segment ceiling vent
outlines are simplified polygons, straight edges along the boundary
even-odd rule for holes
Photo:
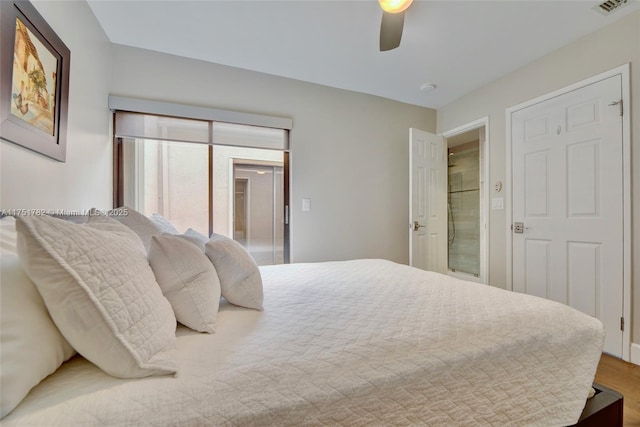
[[[610,14],[614,11],[624,6],[630,2],[629,0],[608,0],[593,7],[593,9],[605,16]]]

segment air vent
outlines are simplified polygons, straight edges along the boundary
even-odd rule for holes
[[[614,11],[624,6],[629,3],[629,0],[608,0],[595,6],[593,9],[605,16],[610,14]]]

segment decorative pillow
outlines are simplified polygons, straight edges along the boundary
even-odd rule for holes
[[[105,213],[95,208],[91,208],[89,212],[89,217],[92,218],[93,228],[98,228],[103,231],[110,231],[116,235],[120,235],[127,238],[139,251],[141,254],[146,255],[147,251],[141,239],[131,229],[125,226],[123,229],[123,224],[117,221],[104,220],[107,216]],[[102,220],[95,218],[96,217],[102,217]],[[122,209],[128,209],[126,208],[119,208],[122,213]],[[95,226],[99,223],[99,227]],[[86,225],[88,221],[84,223]]]
[[[78,225],[48,217],[22,217],[17,219],[18,253],[26,272],[36,285],[58,329],[77,351],[110,375],[123,378],[132,378],[176,373],[176,320],[170,305],[163,295],[143,252],[137,235],[111,217],[91,215],[86,225]]]
[[[180,234],[174,225],[168,220],[159,214],[154,212],[149,218],[161,233],[174,234]]]
[[[215,333],[216,318],[221,294],[219,278],[214,267],[205,254],[195,245],[179,236],[166,234],[152,237],[149,258],[149,262],[165,297],[169,300],[178,321],[191,329],[201,332]]]
[[[33,283],[24,272],[17,254],[16,243],[17,236],[14,217],[5,217],[0,220],[0,358],[1,362],[0,377],[0,418],[4,417],[14,409],[34,386],[51,374],[66,360],[76,353],[61,334],[53,322],[41,297]]]
[[[113,210],[114,214],[110,216],[134,231],[139,237],[142,242],[147,253],[149,252],[151,237],[162,234],[162,230],[150,219],[141,213],[129,207],[125,206]]]
[[[205,246],[205,252],[215,267],[220,280],[222,296],[234,305],[263,310],[263,286],[259,269],[254,260],[244,247],[237,242],[225,236],[214,234]]]
[[[203,252],[208,239],[206,236],[191,228],[188,228],[185,233],[179,236],[185,239],[199,247]]]

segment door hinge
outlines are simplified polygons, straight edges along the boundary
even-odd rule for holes
[[[613,102],[612,102],[608,105],[611,106],[619,105],[619,112],[620,116],[623,116],[623,101],[621,98],[621,100]]]
[[[620,330],[624,332],[624,319],[622,316],[620,319]]]

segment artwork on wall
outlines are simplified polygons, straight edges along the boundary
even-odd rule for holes
[[[66,132],[68,105],[70,51],[30,2],[23,0],[7,1],[3,0],[1,4],[0,105],[0,137],[4,139],[60,161],[64,162],[66,158]]]

